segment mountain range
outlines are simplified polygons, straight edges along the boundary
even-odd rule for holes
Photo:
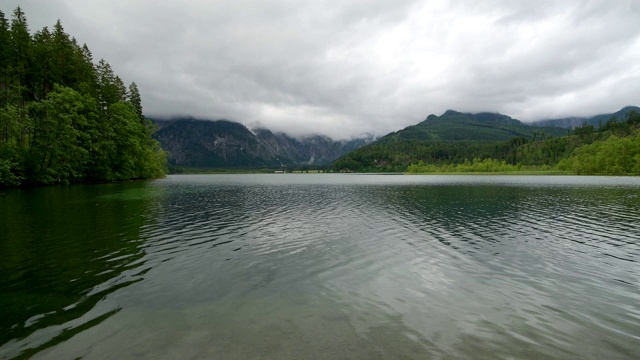
[[[152,120],[160,128],[153,135],[169,153],[169,164],[173,167],[204,168],[236,168],[240,169],[279,168],[293,168],[316,167],[330,164],[339,157],[374,140],[372,135],[360,138],[336,141],[324,136],[317,135],[297,139],[282,133],[274,133],[267,129],[249,129],[240,123],[224,120],[211,121],[188,118],[167,120]]]
[[[591,125],[598,127],[613,117],[619,120],[621,120],[625,118],[629,112],[633,111],[640,112],[640,107],[634,106],[627,106],[616,112],[611,114],[603,114],[590,117],[570,117],[537,121],[529,124],[537,126],[549,126],[567,128],[572,128],[584,125],[584,124]]]
[[[440,116],[430,115],[424,121],[389,134],[375,142],[344,155],[334,162],[332,170],[343,172],[404,172],[411,164],[434,164],[445,165],[466,163],[472,160],[492,159],[498,162],[505,161],[512,165],[518,163],[526,165],[549,166],[557,164],[559,159],[568,157],[575,148],[597,140],[597,136],[607,136],[602,132],[594,134],[596,126],[571,129],[549,126],[538,126],[526,124],[503,114],[493,113],[470,114],[449,110]],[[627,124],[619,122],[612,124],[607,121],[616,114],[619,121],[627,120],[624,114],[634,108],[629,107],[618,113],[602,115],[585,120],[603,124],[603,132],[607,129],[627,134],[631,129],[631,123]],[[570,134],[578,135],[570,138]]]
[[[545,133],[549,135],[558,136],[566,135],[567,130],[558,127],[548,126],[534,126],[523,123],[506,115],[495,113],[463,113],[448,109],[442,116],[430,115],[423,121],[417,124],[386,135],[380,139],[378,143],[405,141],[477,141],[481,142],[504,141],[516,137],[533,137],[535,133]]]
[[[422,122],[388,134],[378,139],[371,135],[349,140],[336,141],[320,135],[297,138],[281,133],[275,133],[267,129],[250,129],[240,123],[224,120],[209,121],[190,118],[180,118],[168,120],[153,120],[159,129],[153,135],[169,153],[169,164],[173,167],[200,168],[235,168],[239,169],[323,167],[359,148],[375,146],[378,152],[387,152],[390,144],[403,144],[408,152],[415,144],[442,143],[485,143],[508,141],[514,138],[554,137],[567,135],[567,129],[589,123],[597,127],[612,118],[622,119],[631,111],[640,111],[638,107],[628,106],[612,114],[604,114],[588,118],[572,117],[525,123],[502,114],[485,112],[474,114],[449,110],[440,116],[430,115]]]

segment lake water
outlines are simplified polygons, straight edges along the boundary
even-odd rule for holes
[[[0,359],[20,358],[71,359],[383,359],[627,359],[640,357],[640,177],[410,176],[312,174],[274,175],[185,175],[147,182],[10,190],[0,191]]]

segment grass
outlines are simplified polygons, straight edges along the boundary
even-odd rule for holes
[[[566,171],[554,170],[522,170],[520,171],[489,171],[483,172],[479,171],[471,172],[448,172],[444,171],[418,172],[405,172],[402,174],[409,175],[574,175],[571,173]]]

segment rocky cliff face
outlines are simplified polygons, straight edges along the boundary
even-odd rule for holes
[[[207,121],[188,119],[154,121],[160,128],[153,136],[159,140],[163,148],[170,153],[169,163],[173,165],[183,167],[218,168],[264,168],[297,167],[307,165],[327,165],[344,154],[368,143],[373,137],[343,141],[335,141],[325,136],[314,136],[301,139],[296,139],[281,133],[274,133],[266,129],[250,130],[241,124],[225,120]]]

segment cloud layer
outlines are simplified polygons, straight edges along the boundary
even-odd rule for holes
[[[32,0],[20,2],[33,32],[60,19],[67,32],[89,45],[96,59],[105,58],[126,82],[135,81],[141,89],[146,116],[165,117],[184,115],[212,119],[224,118],[297,135],[320,133],[341,139],[367,132],[383,134],[423,120],[430,113],[440,114],[447,109],[473,112],[484,111],[501,112],[525,121],[545,118],[613,112],[626,105],[640,104],[640,1],[543,1],[527,2],[505,0],[429,1],[278,1],[234,0],[173,2],[129,1]],[[8,18],[19,1],[0,0],[0,7]]]

